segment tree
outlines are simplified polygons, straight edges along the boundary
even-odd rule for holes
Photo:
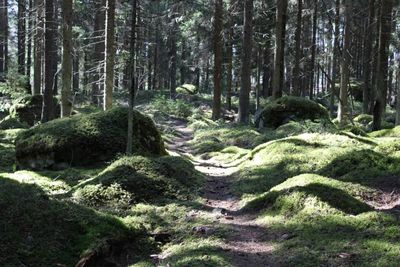
[[[300,96],[301,90],[301,83],[300,70],[301,48],[301,42],[302,22],[302,18],[303,4],[302,0],[298,0],[297,3],[297,20],[295,36],[295,60],[293,74],[293,94],[297,96]]]
[[[55,8],[55,4],[53,0],[45,0],[45,53],[44,51],[45,59],[44,86],[43,99],[42,122],[47,122],[55,118],[54,107],[54,102],[53,98],[54,88],[56,82],[55,78],[56,72],[54,65],[57,65],[57,57],[54,57],[54,54],[57,50],[56,41],[57,43],[57,35],[56,18],[55,14],[56,10]]]
[[[137,5],[137,0],[132,0],[132,23],[131,27],[130,46],[130,60],[129,64],[131,80],[129,90],[128,107],[129,105],[128,116],[128,126],[127,147],[126,152],[128,155],[133,153],[133,111],[135,99],[135,57],[136,59],[135,51],[136,39]]]
[[[18,52],[17,50],[18,56],[18,71],[21,75],[25,75],[25,60],[26,38],[26,1],[24,0],[18,0]]]
[[[250,103],[249,96],[251,88],[251,63],[253,30],[253,0],[245,0],[244,7],[244,22],[243,41],[242,64],[241,75],[242,85],[240,90],[239,103],[239,110],[238,121],[241,123],[249,124],[249,109]]]
[[[273,78],[273,90],[272,95],[273,99],[278,99],[276,98],[282,97],[283,92],[284,80],[284,59],[285,41],[286,31],[287,11],[287,7],[288,3],[287,0],[277,0],[276,23],[276,32],[275,55],[275,62]]]
[[[71,98],[72,94],[72,48],[72,24],[73,4],[73,0],[63,0],[62,4],[63,24],[63,44],[62,77],[61,105],[61,117],[67,117],[71,115],[72,109],[72,102]]]
[[[2,7],[0,10],[0,81],[4,81],[6,76],[7,68],[8,46],[8,15],[7,17],[8,9],[8,4],[7,0],[1,0],[0,2],[0,6]]]
[[[44,34],[44,0],[36,0],[35,2],[36,16],[36,20],[34,40],[34,68],[33,91],[33,95],[40,95],[42,92],[42,76],[43,56],[44,44],[43,40]]]
[[[223,28],[222,24],[223,24],[222,20],[223,12],[223,0],[215,0],[214,26],[214,86],[213,110],[212,117],[214,120],[218,120],[221,116],[221,109],[222,75],[222,71],[223,49],[222,32]]]
[[[382,121],[386,108],[386,104],[388,85],[388,67],[389,49],[392,25],[392,13],[394,2],[394,0],[381,0],[381,10],[379,18],[379,23],[380,27],[379,36],[377,67],[375,90],[376,94],[373,113],[373,130],[380,130],[381,128]]]
[[[339,101],[338,116],[338,120],[340,124],[344,125],[348,122],[349,118],[348,105],[348,88],[350,80],[350,61],[351,55],[350,57],[351,34],[351,23],[352,7],[351,0],[344,0],[345,29],[344,36],[344,44],[342,53],[341,68],[340,91]]]
[[[106,33],[105,40],[105,67],[104,74],[105,72],[104,91],[104,110],[108,110],[112,107],[113,97],[114,76],[115,58],[115,0],[106,0],[106,24],[105,35]]]

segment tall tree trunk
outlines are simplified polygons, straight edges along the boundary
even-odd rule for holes
[[[334,114],[334,108],[335,98],[337,93],[336,86],[336,81],[338,77],[339,69],[339,50],[340,42],[339,38],[340,34],[340,0],[336,0],[335,7],[335,16],[334,23],[335,21],[334,34],[334,40],[332,62],[332,77],[331,82],[330,103],[330,111],[332,118]]]
[[[176,95],[176,84],[177,62],[177,38],[178,26],[176,21],[175,14],[173,16],[173,25],[170,33],[169,40],[170,44],[169,57],[169,77],[170,99],[174,99]]]
[[[212,115],[212,119],[216,120],[220,119],[221,115],[221,104],[222,82],[222,77],[223,45],[222,35],[223,27],[223,23],[222,19],[223,13],[223,0],[215,0],[214,26],[214,86],[213,106]]]
[[[19,49],[17,51],[18,55],[18,70],[19,74],[24,75],[25,75],[25,65],[26,37],[26,1],[24,0],[18,0],[18,23],[17,21],[18,28],[18,32],[17,36],[18,42],[17,48]]]
[[[392,28],[392,13],[394,2],[394,0],[381,0],[381,11],[379,19],[380,28],[379,35],[379,44],[377,66],[376,87],[375,85],[376,95],[373,113],[373,130],[377,130],[381,129],[382,120],[385,112],[388,86],[388,64],[389,50],[390,40]]]
[[[351,0],[344,0],[345,4],[344,5],[345,25],[344,42],[343,52],[341,64],[341,69],[340,92],[339,101],[338,116],[338,120],[341,125],[345,125],[349,119],[348,104],[348,89],[350,74],[350,59],[351,59],[350,55],[351,35],[351,25],[352,5]]]
[[[229,27],[228,31],[226,51],[227,65],[227,76],[226,97],[226,101],[227,109],[231,111],[232,105],[232,89],[233,69],[233,41],[234,29],[232,24],[232,20],[230,18],[229,23]],[[230,5],[232,5],[234,1],[231,1]]]
[[[6,77],[7,68],[8,46],[8,15],[8,5],[7,0],[1,0],[0,2],[0,6],[2,7],[0,10],[0,81],[4,81]]]
[[[293,94],[296,96],[300,96],[301,92],[301,83],[300,70],[301,48],[301,43],[302,21],[302,16],[303,4],[302,0],[298,0],[297,3],[297,22],[295,34],[295,60],[293,74]]]
[[[95,65],[94,68],[94,73],[92,76],[92,92],[91,90],[92,98],[92,103],[99,105],[100,95],[102,86],[104,81],[101,80],[101,77],[104,71],[103,63],[104,59],[105,45],[104,35],[105,23],[105,4],[106,4],[105,0],[96,1],[96,9],[94,25],[94,31],[93,35],[95,41],[93,59]]]
[[[135,99],[135,87],[136,89],[135,80],[135,63],[136,57],[135,53],[136,49],[135,44],[136,46],[136,33],[137,11],[137,0],[132,0],[132,23],[131,27],[130,46],[130,60],[129,64],[130,74],[130,80],[128,104],[129,105],[128,114],[127,147],[126,152],[128,155],[133,153],[133,111]]]
[[[367,25],[364,36],[364,50],[365,48],[364,55],[364,71],[363,102],[363,113],[368,113],[369,109],[371,93],[371,75],[372,53],[373,44],[372,39],[373,28],[375,13],[375,0],[369,0],[368,15],[368,20]]]
[[[187,54],[187,50],[186,41],[184,40],[180,41],[182,42],[181,46],[182,46],[181,58],[180,71],[180,84],[182,85],[186,83],[186,64],[187,64],[186,60]]]
[[[249,124],[249,117],[250,101],[249,96],[251,89],[251,67],[252,49],[253,27],[253,0],[245,0],[244,6],[244,25],[243,42],[242,63],[242,67],[241,74],[242,84],[240,92],[239,101],[239,112],[238,121],[241,123]]]
[[[105,75],[104,88],[104,107],[103,105],[104,110],[108,110],[112,107],[113,103],[113,93],[115,65],[115,0],[106,0],[106,24],[105,35],[106,33],[105,40],[105,66],[104,71]]]
[[[42,92],[42,77],[43,55],[44,45],[43,41],[44,33],[44,0],[35,0],[36,18],[36,23],[34,41],[34,72],[33,91],[33,95],[40,95]]]
[[[312,37],[311,57],[310,68],[310,76],[311,80],[310,81],[309,96],[311,100],[314,96],[315,81],[315,71],[316,51],[317,45],[316,41],[317,27],[318,19],[317,21],[318,11],[318,1],[314,0],[313,22]],[[318,84],[318,79],[317,82]]]
[[[27,44],[27,54],[26,73],[28,81],[28,87],[30,91],[29,93],[32,94],[31,81],[31,77],[32,57],[32,42],[33,32],[32,34],[33,28],[33,20],[34,22],[33,15],[33,0],[29,0],[29,9],[27,18],[28,24]]]
[[[273,78],[273,91],[272,95],[273,99],[276,99],[282,97],[284,84],[284,57],[286,29],[287,13],[288,0],[279,0],[277,1],[276,22],[276,33],[275,56],[275,64]]]
[[[46,0],[45,3],[45,68],[45,74],[44,72],[45,83],[43,97],[43,106],[41,122],[47,122],[55,118],[54,109],[53,92],[55,80],[55,76],[56,72],[54,68],[54,64],[57,60],[53,52],[57,50],[56,41],[57,33],[55,18],[55,4],[53,0]]]
[[[71,115],[72,109],[72,72],[73,68],[72,63],[72,28],[73,0],[63,0],[62,4],[63,22],[62,33],[63,31],[63,42],[62,77],[62,81],[61,104],[61,117],[67,117]]]

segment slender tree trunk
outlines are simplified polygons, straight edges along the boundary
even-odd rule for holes
[[[186,63],[187,52],[186,41],[184,40],[182,40],[182,52],[181,56],[180,73],[180,84],[182,85],[186,83],[186,67],[187,61]]]
[[[56,73],[54,67],[54,61],[58,61],[53,55],[55,50],[57,50],[56,42],[57,30],[55,27],[56,24],[55,19],[55,8],[53,0],[46,0],[45,3],[45,68],[45,74],[44,72],[45,83],[43,95],[43,106],[41,122],[45,123],[55,118],[54,109],[53,92],[55,79],[54,78]]]
[[[363,113],[368,113],[369,109],[371,90],[371,75],[372,53],[373,44],[372,40],[372,36],[375,13],[375,0],[369,0],[369,9],[368,7],[369,12],[367,26],[365,31],[364,40],[364,54],[365,52],[364,59],[364,76],[363,97]]]
[[[43,56],[44,42],[43,44],[44,30],[44,0],[35,0],[36,16],[36,27],[34,39],[34,72],[33,91],[33,95],[40,95],[42,92],[42,76]]]
[[[330,111],[332,118],[334,114],[334,110],[335,98],[337,94],[336,86],[336,82],[338,77],[339,69],[339,48],[340,42],[339,38],[340,34],[340,0],[336,0],[335,9],[335,14],[334,41],[333,53],[332,62],[332,78],[331,83],[330,104]]]
[[[177,38],[178,26],[175,18],[172,19],[174,20],[173,24],[169,38],[170,38],[169,64],[169,76],[170,84],[169,82],[170,90],[170,99],[174,99],[176,95],[176,83],[177,63]]]
[[[127,146],[126,153],[129,155],[133,153],[133,110],[135,102],[135,87],[136,89],[135,80],[135,64],[136,57],[135,53],[136,49],[136,39],[137,5],[137,0],[132,0],[132,20],[130,42],[130,60],[129,64],[130,72],[130,78],[131,82],[130,83],[129,91],[128,106],[129,104],[128,115]]]
[[[300,70],[301,48],[301,43],[302,21],[302,16],[303,4],[302,0],[298,0],[297,3],[297,22],[295,36],[295,60],[293,74],[293,94],[296,96],[300,96],[301,92],[301,83]]]
[[[338,116],[338,120],[341,125],[345,125],[349,121],[348,102],[348,89],[350,73],[350,62],[351,56],[350,58],[351,32],[351,27],[352,5],[351,0],[344,0],[345,2],[344,6],[345,24],[344,43],[342,59],[341,64],[341,71],[340,92],[339,103]]]
[[[381,129],[382,120],[384,116],[386,107],[387,92],[388,88],[388,65],[389,49],[392,27],[392,13],[394,2],[394,0],[381,0],[381,12],[379,20],[380,27],[379,38],[379,44],[377,65],[376,88],[376,95],[373,113],[373,130],[377,130]]]
[[[223,14],[223,0],[215,0],[214,28],[214,89],[213,104],[212,119],[216,120],[220,119],[221,115],[221,104],[222,82],[222,72],[223,50],[223,42],[222,38],[223,24],[222,18]]]
[[[317,45],[316,41],[317,27],[318,19],[317,21],[318,13],[318,1],[314,0],[313,22],[312,37],[311,57],[310,68],[310,79],[311,77],[309,92],[309,96],[311,100],[314,96],[315,81],[315,71],[316,51]],[[317,82],[318,84],[318,80],[317,78]]]
[[[275,56],[275,64],[273,78],[273,91],[272,95],[273,99],[276,99],[282,97],[284,84],[284,57],[286,29],[287,13],[288,0],[277,0],[276,27],[276,33]]]
[[[18,30],[18,46],[17,44],[18,52],[17,50],[18,56],[18,70],[19,74],[24,75],[25,75],[25,63],[26,35],[26,1],[24,0],[18,0],[18,24],[17,22]]]
[[[95,66],[94,65],[94,70],[95,70],[93,75],[91,75],[93,79],[92,81],[92,102],[97,105],[99,105],[100,95],[102,86],[104,81],[101,80],[101,77],[104,72],[104,66],[103,66],[105,47],[104,33],[105,25],[105,0],[100,0],[96,2],[96,9],[94,27],[94,38],[95,42],[94,49],[94,53],[93,57]]]
[[[233,26],[231,21],[230,20],[229,31],[228,29],[227,45],[226,49],[227,49],[226,55],[227,59],[227,80],[226,97],[226,101],[227,109],[230,110],[232,109],[232,89],[233,69],[233,37],[234,31]]]
[[[63,0],[62,4],[63,24],[62,30],[63,34],[63,42],[62,77],[62,81],[61,104],[61,117],[67,117],[71,115],[72,109],[72,73],[73,69],[72,62],[72,28],[73,0]]]
[[[104,86],[104,107],[103,105],[104,110],[108,110],[112,108],[113,102],[113,93],[115,65],[115,0],[106,0],[106,25],[105,34],[106,32],[105,41],[105,66],[104,73],[105,77]]]
[[[250,101],[249,96],[251,89],[251,67],[252,49],[253,27],[253,0],[245,0],[244,6],[244,26],[243,41],[242,64],[241,76],[242,82],[242,86],[240,91],[239,102],[239,112],[238,121],[241,123],[249,124],[249,117]]]
[[[32,93],[31,82],[31,77],[32,57],[32,41],[33,33],[32,35],[33,27],[33,0],[29,0],[29,9],[27,18],[28,24],[27,44],[27,54],[26,73],[28,81],[29,92],[30,94]]]
[[[399,82],[400,74],[400,70],[397,71],[396,80],[397,80],[396,85],[397,96],[396,97],[396,126],[399,126],[400,124],[400,89]]]
[[[0,82],[3,82],[5,79],[5,51],[6,33],[6,29],[8,26],[8,22],[4,19],[6,19],[5,13],[8,12],[6,8],[5,0],[1,0],[0,2],[0,6],[2,7],[0,10]]]

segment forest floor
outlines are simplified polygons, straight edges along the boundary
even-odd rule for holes
[[[167,145],[168,150],[191,160],[197,170],[206,176],[206,181],[204,186],[201,191],[201,195],[204,200],[204,206],[208,212],[208,217],[214,217],[214,225],[210,227],[198,227],[197,231],[212,233],[214,228],[223,228],[227,230],[220,248],[222,253],[225,254],[224,258],[230,259],[233,266],[276,266],[273,262],[272,254],[274,246],[268,242],[269,238],[268,233],[263,226],[257,224],[255,215],[241,211],[240,199],[234,192],[232,183],[233,179],[233,174],[237,171],[237,167],[226,165],[213,159],[205,160],[196,158],[190,144],[194,137],[193,130],[188,127],[186,122],[182,120],[171,118],[167,125],[174,128],[177,133],[176,137]]]

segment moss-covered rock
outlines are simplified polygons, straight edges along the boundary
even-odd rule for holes
[[[20,122],[24,123],[30,126],[34,126],[38,122],[40,121],[42,112],[43,102],[43,95],[35,95],[33,96],[29,96],[18,99],[14,105],[10,109],[10,114],[12,118],[18,118]],[[58,100],[55,97],[54,100],[55,113],[56,117],[59,117],[60,111],[60,105],[58,104]]]
[[[359,115],[354,118],[354,122],[361,124],[364,126],[366,126],[373,121],[373,116],[369,114],[361,114]]]
[[[51,168],[65,168],[69,166],[85,166],[112,160],[117,154],[125,152],[127,139],[128,109],[124,108],[116,108],[109,111],[60,119],[45,123],[23,132],[17,137],[16,144],[16,155],[19,167],[24,168],[38,169]],[[134,113],[134,125],[133,144],[135,153],[143,154],[164,155],[165,153],[164,145],[159,132],[150,118],[136,111]]]
[[[25,123],[20,122],[17,118],[12,118],[11,116],[7,116],[7,117],[0,121],[0,130],[20,129],[24,129],[28,128],[28,125]]]
[[[128,208],[130,204],[140,202],[148,202],[161,201],[166,198],[181,199],[186,199],[191,196],[196,196],[195,192],[201,187],[202,176],[196,171],[191,163],[179,157],[166,156],[157,158],[138,156],[132,156],[130,157],[124,157],[116,161],[92,180],[83,184],[79,185],[74,194],[74,198],[80,202],[86,205],[94,207],[108,208],[114,211],[121,209]]]
[[[262,128],[276,128],[290,121],[300,121],[305,120],[318,121],[316,120],[324,121],[324,123],[331,123],[329,117],[329,113],[324,107],[313,101],[303,98],[289,96],[285,96],[270,103],[256,116],[256,123],[257,127]]]
[[[370,136],[373,137],[400,137],[400,126],[397,126],[397,127],[390,129],[386,129],[370,133]]]
[[[176,92],[179,94],[181,94],[194,95],[198,93],[198,87],[194,85],[190,84],[185,84],[181,86],[176,88]]]

